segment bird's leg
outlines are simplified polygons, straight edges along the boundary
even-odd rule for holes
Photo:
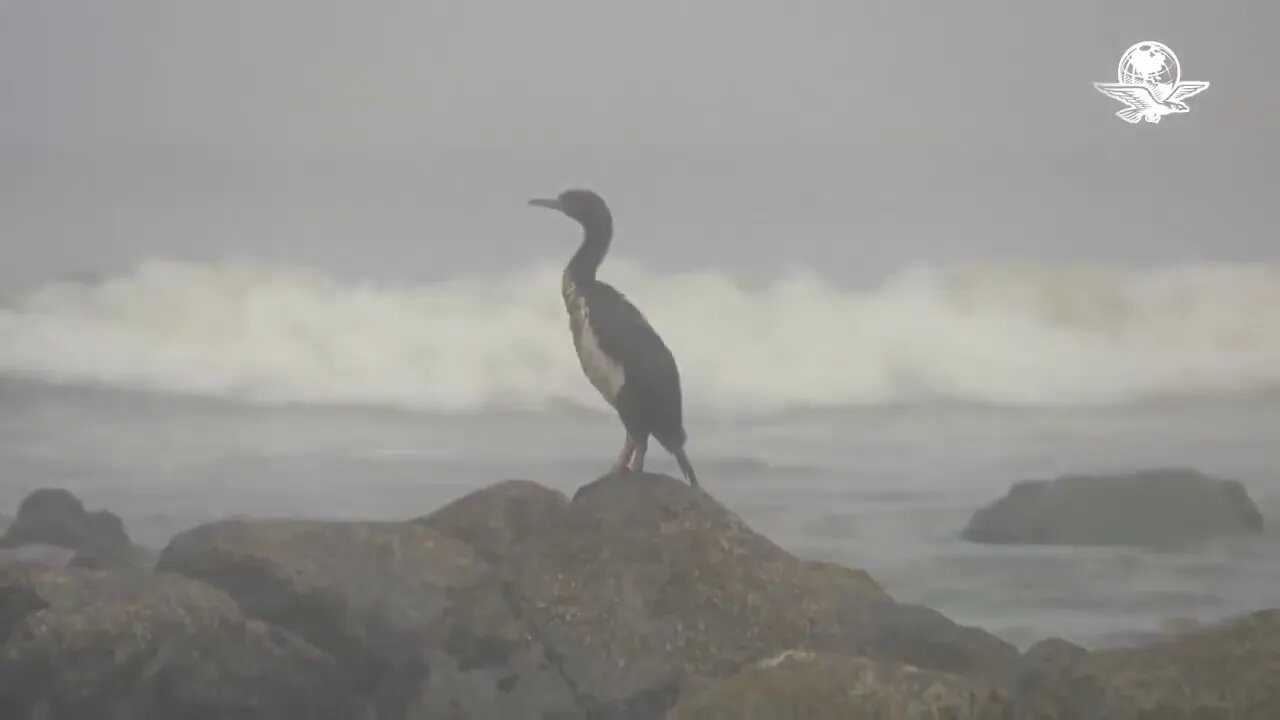
[[[648,439],[647,435],[635,442],[635,450],[631,462],[630,469],[634,472],[643,472],[644,461],[647,450]]]
[[[617,461],[611,469],[611,474],[623,474],[629,471],[630,460],[636,449],[636,443],[630,433],[628,433],[622,450]]]

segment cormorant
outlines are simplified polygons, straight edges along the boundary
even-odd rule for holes
[[[561,292],[569,317],[574,346],[586,377],[616,411],[626,431],[624,446],[611,472],[642,471],[650,434],[675,457],[686,480],[695,487],[699,482],[684,450],[686,435],[682,419],[682,397],[678,370],[673,355],[639,310],[612,286],[597,279],[595,275],[609,248],[613,233],[613,218],[603,198],[589,190],[570,189],[553,199],[532,199],[528,204],[560,211],[583,226],[583,241],[564,269]]]

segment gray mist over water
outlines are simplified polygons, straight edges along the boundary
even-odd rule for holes
[[[592,185],[610,200],[621,223],[617,253],[654,266],[762,274],[785,264],[816,267],[838,282],[868,283],[906,265],[1011,259],[1077,259],[1149,264],[1276,258],[1278,173],[1276,7],[1263,2],[985,3],[808,2],[794,7],[758,2],[657,3],[633,8],[571,0],[528,6],[512,3],[227,2],[178,6],[152,0],[0,3],[0,240],[20,261],[3,263],[0,278],[26,287],[63,273],[123,272],[141,257],[212,259],[232,255],[326,269],[371,281],[416,281],[526,266],[570,251],[563,227],[528,213],[523,200],[571,185]],[[1139,39],[1158,39],[1178,52],[1186,78],[1212,81],[1188,114],[1155,126],[1129,126],[1111,114],[1119,107],[1090,84],[1113,80],[1120,53]]]
[[[1273,449],[1280,387],[1280,206],[1280,54],[1273,37],[1280,11],[1268,3],[728,3],[518,3],[158,2],[0,2],[0,513],[36,486],[59,484],[121,514],[138,540],[157,547],[190,525],[230,514],[387,517],[420,515],[467,491],[506,477],[526,477],[570,492],[605,469],[623,437],[577,369],[557,292],[559,266],[573,249],[576,228],[525,207],[526,198],[589,185],[611,202],[620,233],[602,275],[633,297],[671,344],[685,377],[692,455],[710,490],[758,529],[795,552],[865,567],[893,593],[1024,642],[1053,633],[1098,643],[1178,617],[1207,618],[1279,603],[1274,533],[1177,555],[1108,549],[988,549],[955,539],[970,513],[1022,478],[1186,464],[1244,481],[1273,524],[1280,505],[1280,460]],[[1186,114],[1131,127],[1090,84],[1113,79],[1119,54],[1138,40],[1161,40],[1179,53],[1184,79],[1211,81]],[[656,451],[654,469],[675,469]]]

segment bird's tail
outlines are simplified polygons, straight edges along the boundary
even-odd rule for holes
[[[684,477],[692,486],[697,487],[699,486],[696,475],[684,449],[681,445],[670,449],[677,462]]]
[[[1140,110],[1133,108],[1127,108],[1114,113],[1119,117],[1129,123],[1135,123],[1139,122],[1143,114]]]
[[[686,440],[685,431],[677,424],[674,431],[667,431],[662,433],[654,432],[653,436],[676,460],[685,480],[695,487],[699,486],[695,472],[684,448]]]

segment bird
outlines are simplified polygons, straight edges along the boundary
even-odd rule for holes
[[[528,204],[558,211],[581,225],[584,237],[563,271],[561,292],[576,353],[585,376],[617,414],[626,432],[623,447],[609,474],[642,473],[650,435],[675,458],[686,481],[695,488],[700,485],[685,450],[687,434],[683,424],[681,382],[674,355],[638,308],[615,288],[597,278],[597,272],[608,251],[613,238],[613,216],[603,198],[592,190],[568,189],[553,198],[534,198]]]
[[[1132,124],[1144,119],[1150,123],[1159,123],[1162,117],[1169,114],[1189,112],[1189,106],[1182,101],[1195,95],[1207,88],[1210,83],[1204,82],[1186,82],[1175,85],[1165,100],[1159,100],[1146,85],[1127,85],[1108,83],[1094,83],[1095,88],[1102,93],[1125,104],[1127,107],[1114,114]]]

